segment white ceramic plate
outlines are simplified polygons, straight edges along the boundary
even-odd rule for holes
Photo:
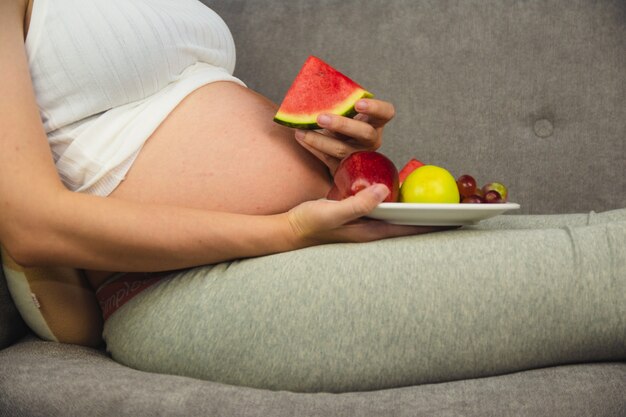
[[[386,221],[395,224],[413,225],[434,226],[444,226],[471,225],[483,220],[499,215],[510,210],[520,209],[520,205],[516,203],[472,204],[434,204],[412,203],[380,203],[367,217]]]

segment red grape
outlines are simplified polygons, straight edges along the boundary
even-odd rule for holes
[[[503,203],[504,201],[501,196],[499,192],[494,190],[490,190],[485,193],[484,198],[484,199],[486,203]]]
[[[457,186],[461,197],[469,197],[474,194],[477,188],[477,184],[475,179],[469,175],[461,175],[457,180]]]
[[[478,204],[483,203],[483,199],[479,196],[474,194],[473,195],[466,197],[463,198],[461,202],[461,203],[468,204]]]
[[[502,183],[494,182],[487,184],[483,186],[482,190],[484,194],[488,193],[490,191],[497,191],[500,196],[502,201],[499,202],[506,202],[507,200],[507,193],[508,195],[507,189]]]

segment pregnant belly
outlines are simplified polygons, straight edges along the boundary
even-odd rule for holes
[[[200,88],[186,98],[169,116],[147,142],[126,178],[110,196],[145,202],[153,202],[249,214],[269,214],[283,212],[303,201],[323,197],[330,186],[328,173],[322,164],[295,141],[292,130],[272,122],[277,107],[264,97],[250,90],[230,82],[217,82]]]
[[[148,140],[125,179],[112,193],[111,197],[143,202],[168,204],[212,210],[251,214],[270,214],[284,212],[301,202],[325,196],[330,187],[329,175],[324,165],[296,142],[292,130],[272,122],[277,107],[264,97],[250,90],[230,82],[217,82],[202,87],[184,99]],[[94,286],[111,274],[88,272]]]

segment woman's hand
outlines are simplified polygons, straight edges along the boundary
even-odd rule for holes
[[[296,130],[295,136],[299,143],[327,165],[333,175],[342,159],[355,151],[364,150],[376,150],[381,146],[383,127],[395,116],[395,109],[391,103],[374,99],[361,99],[355,104],[355,108],[358,113],[353,119],[346,117],[329,114],[323,114],[318,117],[317,122],[324,130],[318,131],[312,131]]]
[[[389,190],[385,185],[375,184],[346,199],[340,201],[318,200],[305,202],[290,210],[287,214],[290,229],[295,239],[294,247],[303,247],[326,243],[345,242],[365,242],[394,237],[427,233],[447,229],[442,227],[409,226],[395,225],[381,221],[361,218],[373,210],[388,195]]]

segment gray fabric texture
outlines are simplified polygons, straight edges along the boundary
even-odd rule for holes
[[[502,216],[495,225],[386,240],[364,244],[327,245],[286,253],[192,269],[172,275],[144,291],[115,312],[105,324],[104,338],[114,359],[135,369],[182,375],[236,385],[301,392],[343,392],[372,390],[496,375],[521,370],[576,362],[626,359],[626,208],[606,213],[572,216]],[[506,223],[507,218],[515,221],[513,230]],[[520,225],[520,218],[533,222],[529,225]]]
[[[334,394],[296,394],[282,391],[276,392],[229,386],[189,378],[140,372],[115,363],[100,352],[92,349],[28,339],[0,353],[0,417],[135,417],[144,416],[191,417],[210,416],[233,417],[446,417],[623,417],[626,413],[626,363],[604,363],[573,365],[534,370],[495,377],[360,393]]]
[[[0,267],[0,350],[10,345],[26,332],[26,327],[17,310],[8,290],[7,285],[2,268]]]
[[[512,201],[521,203],[521,213],[556,213],[597,211],[626,207],[626,104],[626,3],[622,0],[523,0],[372,0],[357,2],[341,0],[290,0],[269,2],[262,0],[206,0],[224,19],[232,30],[237,48],[236,75],[254,89],[280,102],[308,54],[320,57],[380,97],[396,104],[397,117],[386,129],[382,150],[400,167],[411,157],[449,169],[453,175],[472,174],[482,183],[501,181],[510,187]]]

